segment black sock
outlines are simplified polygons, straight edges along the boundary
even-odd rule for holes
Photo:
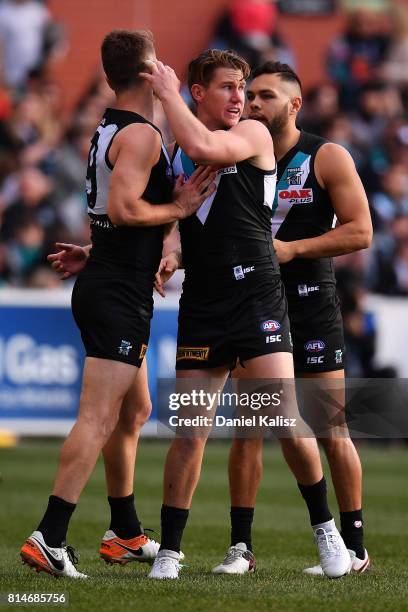
[[[242,542],[246,544],[248,550],[252,551],[251,530],[254,514],[254,508],[248,507],[231,507],[230,513],[231,521],[231,546],[235,546],[237,543]]]
[[[362,509],[346,512],[340,512],[341,535],[348,549],[350,549],[354,551],[359,559],[364,559],[365,552],[363,542],[364,533],[363,530],[363,522]]]
[[[161,543],[160,550],[165,549],[180,552],[180,545],[184,529],[186,525],[189,513],[189,509],[182,509],[165,505],[162,505],[161,512]]]
[[[52,495],[51,494],[46,511],[39,525],[38,524],[37,530],[41,532],[47,545],[54,548],[61,548],[65,543],[68,526],[71,516],[76,507],[76,504],[70,503],[59,497]]]
[[[144,532],[137,515],[134,503],[134,494],[124,497],[112,497],[108,496],[108,500],[111,512],[111,520],[109,528],[111,530],[121,539],[130,539],[142,534]]]
[[[325,478],[323,476],[322,480],[312,485],[302,485],[298,483],[299,489],[307,505],[310,517],[310,521],[312,526],[329,521],[333,518],[328,507],[327,496],[327,490]]]

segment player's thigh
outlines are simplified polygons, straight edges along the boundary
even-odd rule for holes
[[[120,408],[127,393],[131,387],[138,372],[138,367],[117,361],[88,357],[85,360],[79,412],[79,418],[108,418],[113,415],[119,414]]]

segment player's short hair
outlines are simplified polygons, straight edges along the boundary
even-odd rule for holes
[[[102,43],[101,54],[103,67],[107,77],[113,89],[118,92],[125,90],[133,86],[140,84],[143,80],[138,74],[146,68],[144,60],[148,52],[154,50],[154,42],[152,33],[150,31],[138,30],[134,31],[122,30],[115,30],[106,35]]]
[[[229,50],[209,49],[200,54],[198,57],[191,61],[188,67],[188,84],[190,91],[193,84],[198,84],[208,88],[214,73],[217,68],[230,68],[242,71],[244,81],[250,76],[250,68],[247,62],[241,57],[233,51]]]
[[[302,92],[302,84],[300,79],[292,67],[287,64],[275,61],[267,61],[262,64],[254,69],[251,74],[251,78],[253,79],[264,74],[277,74],[282,80],[286,82],[297,83],[297,84]]]

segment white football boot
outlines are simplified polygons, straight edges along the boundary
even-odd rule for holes
[[[342,538],[335,525],[334,518],[329,521],[313,526],[315,540],[318,548],[320,560],[320,565],[324,574],[330,578],[338,578],[350,572],[352,565],[350,554],[346,547]]]
[[[246,544],[241,542],[229,548],[223,561],[212,569],[212,572],[216,574],[241,574],[254,572],[256,568],[256,563],[255,558],[252,552],[248,550]]]
[[[26,541],[21,549],[20,554],[23,562],[36,569],[37,572],[43,571],[54,576],[59,577],[63,576],[75,579],[85,579],[89,576],[77,571],[75,565],[79,562],[74,550],[71,546],[66,546],[58,548],[49,547],[45,542],[41,531],[34,531]]]
[[[353,550],[348,549],[351,559],[352,563],[351,570],[352,573],[357,573],[361,574],[370,569],[370,558],[366,549],[364,559],[359,559],[356,554]],[[303,570],[303,573],[310,575],[323,576],[324,574],[321,565],[315,565],[317,566],[310,567]]]
[[[179,572],[182,566],[180,564],[180,554],[175,551],[163,549],[158,552],[153,564],[152,568],[148,576],[149,578],[161,580],[166,579],[179,579]]]

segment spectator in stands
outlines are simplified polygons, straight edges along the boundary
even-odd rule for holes
[[[378,67],[385,61],[390,45],[390,35],[384,31],[383,22],[378,13],[367,8],[358,8],[349,14],[347,27],[343,36],[334,40],[329,49],[327,61],[329,76],[340,86],[341,106],[348,110],[352,109],[355,102],[355,97],[360,92],[361,87],[376,77]]]
[[[408,6],[401,3],[393,6],[391,13],[393,27],[392,30],[392,39],[384,63],[380,69],[379,73],[384,80],[401,88],[403,98],[406,112],[408,109],[408,16]]]
[[[378,367],[375,362],[376,346],[376,324],[374,315],[364,308],[365,289],[360,275],[349,268],[343,268],[337,275],[337,287],[341,303],[343,319],[347,359],[346,360],[346,377],[363,378],[394,377],[398,374],[393,367]]]
[[[304,101],[304,106],[301,112],[300,120],[303,130],[323,136],[328,124],[335,119],[340,112],[338,90],[334,83],[326,82],[318,85],[309,90]]]
[[[4,0],[0,5],[0,59],[5,85],[16,90],[24,88],[28,77],[31,71],[42,69],[60,40],[60,33],[57,25],[52,22],[48,9],[41,3],[35,0]]]
[[[267,60],[276,60],[294,66],[294,56],[277,32],[276,24],[277,8],[273,0],[232,0],[216,27],[215,38],[211,46],[218,48],[229,48],[233,49],[246,59],[250,65],[255,66]]]
[[[408,216],[408,170],[403,164],[397,163],[390,166],[384,174],[381,181],[382,190],[373,194],[370,204],[372,210],[373,224],[376,230],[382,232],[389,232],[393,221],[398,217]]]

